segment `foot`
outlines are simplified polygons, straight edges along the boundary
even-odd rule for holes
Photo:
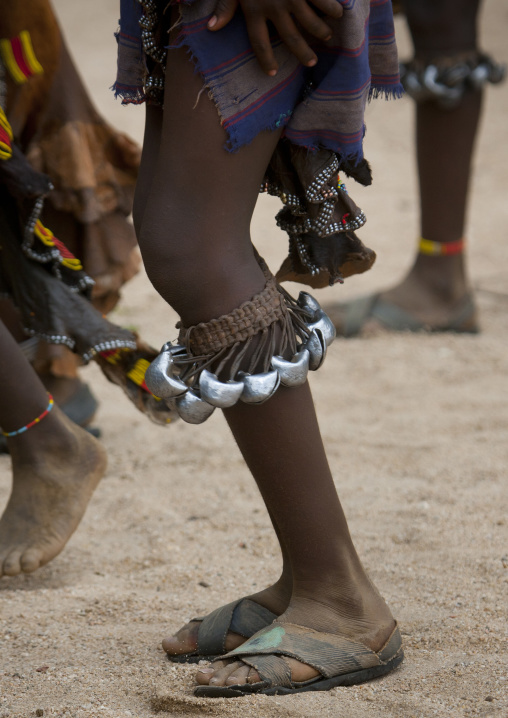
[[[260,592],[246,597],[262,606],[278,616],[282,614],[288,606],[291,593],[291,577],[282,577],[276,584]],[[174,635],[163,639],[162,647],[170,657],[195,653],[198,648],[198,634],[200,621],[191,621],[184,626]],[[239,634],[231,631],[226,635],[225,646],[226,652],[233,650],[243,644],[247,639]]]
[[[287,610],[277,620],[277,624],[288,623],[309,628],[309,633],[316,631],[335,634],[363,644],[375,652],[381,650],[393,631],[395,622],[387,606],[374,587],[370,583],[361,593],[357,591],[344,591],[344,597],[325,597],[326,587],[322,592],[316,587],[315,598],[293,598]],[[199,669],[196,675],[198,685],[223,686],[240,685],[259,682],[261,678],[255,669],[239,660],[227,659],[215,661],[208,666]],[[284,660],[290,668],[292,682],[303,682],[318,677],[319,673],[316,669],[294,658],[284,656]]]
[[[12,493],[4,513],[0,520],[0,575],[14,576],[22,572],[33,572],[59,554],[80,522],[94,489],[105,472],[107,460],[104,449],[93,437],[66,418],[55,406],[52,413],[40,424],[24,434],[9,440],[9,447],[12,459],[13,479]]]
[[[471,292],[463,273],[462,257],[428,257],[419,255],[414,266],[406,278],[398,285],[376,295],[376,301],[398,309],[412,319],[412,324],[433,331],[477,331],[477,317],[473,308],[468,309],[465,305]],[[402,321],[401,330],[407,329],[404,319],[400,319],[391,311],[385,323],[382,318],[385,313],[380,310],[364,317],[361,326],[353,333],[348,327],[348,304],[336,304],[323,307],[334,323],[340,335],[359,333],[373,333],[382,328],[398,329],[397,321]],[[461,318],[464,311],[467,316]]]

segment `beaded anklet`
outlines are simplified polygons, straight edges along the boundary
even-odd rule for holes
[[[420,254],[431,256],[447,256],[459,254],[463,252],[465,247],[465,240],[463,239],[451,242],[438,242],[421,238],[419,239],[418,246],[418,250]]]
[[[1,432],[4,437],[10,438],[23,433],[34,426],[40,422],[49,414],[52,409],[54,404],[54,400],[51,394],[48,393],[49,401],[47,408],[35,419],[26,425],[19,429],[11,432]]]

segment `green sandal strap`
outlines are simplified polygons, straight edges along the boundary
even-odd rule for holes
[[[257,669],[262,681],[266,681],[273,685],[288,687],[294,687],[290,677],[288,683],[287,673],[281,664],[287,665],[285,661],[277,656],[285,656],[294,658],[314,668],[326,679],[381,665],[393,659],[400,650],[402,643],[397,626],[381,650],[376,653],[363,644],[337,635],[312,631],[307,628],[288,623],[280,624],[276,622],[251,638],[241,646],[221,658],[239,659]],[[271,676],[277,676],[276,680],[285,682],[271,683]],[[272,660],[266,662],[260,659],[269,656]]]

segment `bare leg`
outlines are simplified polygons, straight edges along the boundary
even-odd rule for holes
[[[458,107],[446,110],[434,102],[426,102],[416,105],[416,142],[420,195],[421,237],[441,243],[452,242],[463,239],[474,146],[479,126],[482,100],[482,91],[471,91],[465,95]],[[470,286],[464,254],[437,257],[418,254],[408,275],[400,285],[382,294],[383,298],[407,310],[423,322],[435,327],[445,323],[469,290]],[[414,43],[416,57],[424,61],[435,59],[439,55],[450,56],[476,49],[476,22],[479,0],[448,0],[438,3],[419,0],[406,0],[407,17]]]
[[[163,113],[159,107],[147,105],[146,110],[146,120],[143,147],[143,152],[136,190],[133,215],[137,233],[139,237],[147,204],[154,185],[153,178],[161,146]],[[248,596],[250,598],[277,615],[281,615],[288,606],[291,594],[292,584],[291,566],[285,549],[281,541],[281,546],[283,566],[281,576],[277,582],[263,590]],[[197,647],[197,636],[199,624],[194,622],[190,622],[175,634],[164,639],[163,644],[164,649],[172,656],[195,651]],[[234,633],[230,633],[226,640],[226,647],[229,651],[244,642],[245,638]],[[280,534],[272,516],[272,523],[280,541]],[[217,123],[217,116],[212,107],[213,122]],[[193,76],[194,85],[198,82]],[[190,97],[195,101],[192,91]],[[221,138],[221,144],[225,139]]]
[[[431,101],[416,104],[416,148],[420,194],[420,231],[423,238],[441,243],[454,242],[464,237],[468,194],[470,187],[472,157],[479,126],[483,93],[479,90],[466,93],[459,105],[451,110]],[[450,256],[430,256],[418,253],[408,274],[399,285],[380,293],[380,299],[401,308],[423,324],[432,328],[447,327],[471,290],[464,253]],[[479,0],[406,0],[405,8],[414,44],[416,58],[425,62],[476,50],[476,22]],[[340,332],[345,320],[345,306],[326,308]],[[473,315],[470,319],[471,329],[477,324]]]
[[[34,571],[55,557],[62,549],[80,522],[93,491],[105,471],[106,459],[104,450],[94,438],[68,420],[55,405],[53,411],[38,424],[20,435],[7,439],[13,467],[13,488],[8,504],[0,520],[0,576]],[[5,432],[13,431],[25,425],[41,414],[48,404],[48,396],[43,385],[4,325],[0,321],[0,344],[2,356],[0,367],[0,425]]]
[[[169,59],[162,138],[152,189],[144,213],[139,241],[149,276],[159,293],[177,310],[186,326],[227,313],[261,290],[265,281],[252,251],[249,228],[261,180],[278,138],[277,133],[262,133],[251,145],[232,155],[224,151],[225,136],[211,101],[203,93],[196,109],[192,110],[201,86],[184,51],[171,51]],[[290,606],[282,618],[307,627],[359,638],[373,649],[380,649],[395,625],[388,608],[365,574],[354,549],[327,464],[308,386],[293,390],[282,389],[262,407],[236,406],[226,412],[227,420],[246,459],[279,532],[293,571],[293,588]],[[248,671],[242,666],[238,675],[230,667],[216,676],[202,671],[199,676],[200,682],[245,682]],[[293,661],[298,680],[315,675],[315,670]]]

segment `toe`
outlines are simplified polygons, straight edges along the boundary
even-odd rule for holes
[[[203,685],[208,685],[210,680],[216,672],[227,665],[226,661],[218,660],[209,665],[200,667],[196,674],[196,680],[198,684]]]
[[[243,667],[244,664],[239,661],[234,661],[229,663],[225,666],[215,671],[212,677],[210,678],[209,683],[210,686],[225,686],[230,676]],[[238,680],[234,679],[233,683],[238,685]],[[245,682],[246,679],[241,682]]]
[[[21,569],[20,560],[22,552],[18,550],[16,551],[12,551],[5,559],[3,563],[3,574],[9,576],[13,576],[21,573]]]
[[[242,685],[250,682],[249,680],[249,676],[251,669],[248,665],[243,664],[232,673],[231,673],[226,680],[225,685],[229,686],[236,685]]]
[[[163,639],[162,644],[163,649],[170,655],[181,655],[187,653],[191,653],[197,650],[197,639],[199,624],[198,622],[193,622],[185,626],[174,635]]]
[[[20,566],[22,571],[26,573],[32,572],[36,570],[40,567],[42,559],[42,555],[40,551],[36,549],[29,549],[23,553],[20,560]]]
[[[229,675],[242,665],[239,661],[227,661],[217,660],[210,665],[201,667],[196,674],[196,680],[199,685],[224,686]]]

